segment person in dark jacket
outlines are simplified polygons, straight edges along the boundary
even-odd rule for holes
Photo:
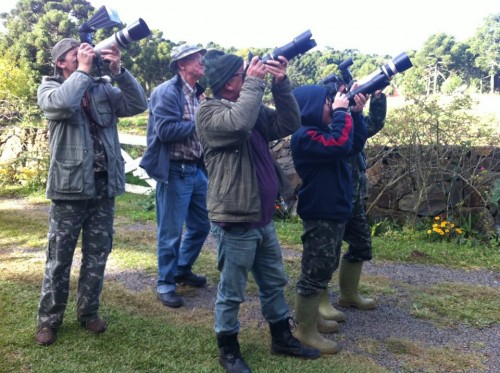
[[[366,158],[364,150],[350,157],[350,161],[353,183],[353,213],[346,226],[343,240],[348,243],[348,248],[341,260],[339,270],[339,296],[336,304],[345,307],[353,307],[368,310],[376,308],[375,300],[361,296],[358,291],[363,262],[372,259],[372,249],[371,232],[365,208],[367,193]],[[369,105],[369,114],[365,117],[367,126],[367,135],[369,139],[382,129],[385,123],[387,108],[386,96],[380,90],[370,96]]]
[[[366,157],[363,148],[361,152],[351,155],[349,159],[353,183],[353,213],[346,225],[344,235],[344,241],[348,243],[348,248],[341,259],[339,267],[339,296],[336,304],[343,307],[353,307],[370,310],[376,307],[375,301],[370,298],[365,298],[360,295],[358,290],[363,262],[372,259],[372,249],[371,234],[365,207],[367,192]],[[372,137],[384,127],[387,110],[387,102],[385,94],[381,91],[375,91],[369,98],[369,113],[365,117],[368,138]],[[319,310],[321,317],[327,320],[345,321],[345,314],[333,307],[330,303],[327,288],[321,294]],[[345,93],[347,86],[343,80],[334,74],[330,74],[329,81],[326,85],[331,94],[338,92]]]
[[[296,336],[304,344],[317,348],[323,353],[336,353],[339,349],[336,343],[323,337],[317,331],[336,331],[337,325],[335,321],[322,320],[319,311],[320,296],[327,286],[339,264],[340,254],[345,225],[352,213],[352,181],[349,163],[349,155],[359,152],[363,147],[366,140],[366,127],[361,111],[366,101],[365,96],[357,94],[355,98],[356,105],[350,113],[348,109],[349,102],[345,95],[337,94],[332,105],[327,88],[317,85],[308,85],[296,88],[293,92],[300,108],[302,126],[292,135],[291,146],[292,157],[296,171],[302,181],[298,196],[297,212],[303,222],[303,232],[302,236],[303,248],[301,274],[296,286],[297,292],[295,316],[298,324]]]
[[[91,76],[96,56],[92,45],[70,38],[65,38],[58,42],[50,52],[55,66],[55,76],[44,78],[38,89],[38,103],[49,123],[50,161],[46,196],[51,200],[46,265],[38,311],[38,327],[35,339],[39,345],[49,345],[55,342],[57,329],[62,324],[69,292],[70,271],[78,238],[82,231],[82,255],[77,294],[77,320],[89,331],[95,334],[105,332],[107,324],[98,314],[99,302],[107,259],[112,247],[115,196],[124,192],[125,185],[124,161],[121,154],[117,125],[119,117],[133,116],[147,110],[147,99],[142,88],[130,72],[121,67],[120,50],[115,46],[101,51],[102,58],[108,61],[107,66],[113,78]]]
[[[291,84],[286,74],[287,60],[282,56],[265,64],[256,57],[252,59],[245,72],[243,58],[212,49],[205,56],[206,76],[214,97],[203,101],[197,113],[196,125],[204,151],[209,180],[207,203],[212,232],[216,240],[220,276],[215,307],[215,320],[214,324],[219,350],[219,361],[228,373],[247,373],[251,371],[241,354],[238,338],[240,326],[238,319],[240,304],[244,301],[248,275],[251,271],[258,286],[263,316],[270,326],[272,353],[316,359],[320,355],[318,350],[304,346],[291,333],[289,322],[289,309],[284,294],[287,279],[283,262],[281,249],[272,219],[278,192],[285,193],[284,178],[270,152],[268,142],[291,135],[300,125],[299,108],[291,92]],[[265,84],[264,76],[272,74],[272,93],[276,109],[262,105]]]
[[[210,228],[206,204],[207,178],[203,160],[203,154],[200,142],[196,133],[195,116],[204,90],[197,82],[204,74],[204,67],[201,60],[206,50],[195,45],[183,44],[173,49],[170,67],[175,74],[173,78],[156,87],[151,95],[149,117],[147,129],[147,148],[140,164],[156,182],[157,249],[158,269],[156,296],[166,307],[177,308],[183,306],[183,301],[176,291],[176,284],[183,284],[195,287],[203,287],[206,283],[206,277],[193,273],[192,268],[200,253]],[[183,236],[184,224],[187,230]]]

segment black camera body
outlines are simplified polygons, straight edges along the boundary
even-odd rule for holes
[[[299,35],[290,42],[276,49],[272,52],[267,54],[263,57],[259,57],[263,63],[266,63],[270,60],[277,60],[280,55],[285,57],[289,60],[295,57],[300,54],[304,53],[315,47],[317,44],[315,40],[311,39],[312,35],[310,30],[306,30],[306,31]],[[249,62],[253,57],[253,53],[249,51],[248,58]]]
[[[360,93],[365,95],[373,93],[378,90],[381,90],[389,85],[392,78],[395,74],[403,72],[412,67],[413,65],[407,54],[403,52],[387,63],[379,67],[380,68],[368,76],[360,80],[359,85],[357,88],[347,93],[347,97],[351,105],[355,105],[354,98],[356,94]],[[341,64],[339,66],[343,75],[350,76],[350,73],[348,67],[353,64],[351,59],[350,65],[347,59]],[[351,81],[347,82],[346,80],[347,87],[350,89],[352,79]]]
[[[333,73],[327,76],[318,82],[318,85],[324,86],[327,90],[327,94],[329,98],[333,101],[338,91],[338,90],[341,85],[345,85],[345,83],[342,78],[340,78],[337,74]]]

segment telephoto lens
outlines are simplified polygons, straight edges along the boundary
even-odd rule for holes
[[[270,60],[276,60],[278,56],[282,55],[289,60],[298,55],[306,52],[315,47],[317,44],[315,40],[311,39],[312,35],[310,31],[311,30],[307,30],[295,38],[294,37],[293,41],[283,46],[278,48],[271,53],[266,55],[262,58],[262,62],[265,63]]]
[[[355,104],[354,96],[359,93],[366,95],[371,94],[388,86],[392,77],[396,74],[405,71],[414,65],[413,64],[407,54],[403,52],[388,63],[382,66],[377,70],[368,76],[360,80],[359,85],[357,88],[347,94],[351,106]]]

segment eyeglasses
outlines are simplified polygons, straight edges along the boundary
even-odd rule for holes
[[[241,76],[242,80],[244,80],[245,76],[245,72],[238,72],[240,73],[236,73],[232,75],[232,77]]]

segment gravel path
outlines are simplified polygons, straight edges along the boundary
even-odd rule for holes
[[[352,308],[341,309],[347,316],[346,322],[340,324],[340,333],[328,336],[340,344],[342,350],[355,354],[365,355],[392,372],[416,372],[414,364],[409,371],[403,359],[395,353],[387,349],[387,339],[408,340],[427,349],[434,347],[441,348],[448,347],[453,350],[482,356],[481,361],[488,367],[484,370],[464,370],[454,367],[453,372],[472,372],[495,373],[500,372],[500,324],[481,329],[462,325],[450,328],[438,327],[429,320],[417,318],[410,313],[408,285],[416,286],[440,283],[456,283],[474,285],[482,285],[500,289],[500,273],[483,270],[465,271],[430,265],[381,262],[375,260],[364,266],[363,275],[380,277],[391,281],[391,295],[378,295],[378,308],[371,311],[363,311]],[[130,273],[115,271],[110,267],[107,275],[109,279],[121,281],[130,289],[135,290],[155,289],[155,278],[138,272]],[[185,295],[186,308],[213,308],[216,292],[216,284],[210,284],[202,291],[190,292]],[[260,313],[257,296],[249,296],[246,301],[246,305],[249,310],[247,317],[256,319],[263,327],[267,327]],[[296,257],[301,254],[284,248],[284,257]],[[204,249],[213,250],[213,241],[209,239]],[[336,292],[330,292],[332,304],[336,303]],[[374,343],[375,351],[366,348],[366,343]],[[450,371],[444,367],[440,372]],[[246,320],[241,320],[244,329]],[[429,372],[422,367],[422,372]]]

